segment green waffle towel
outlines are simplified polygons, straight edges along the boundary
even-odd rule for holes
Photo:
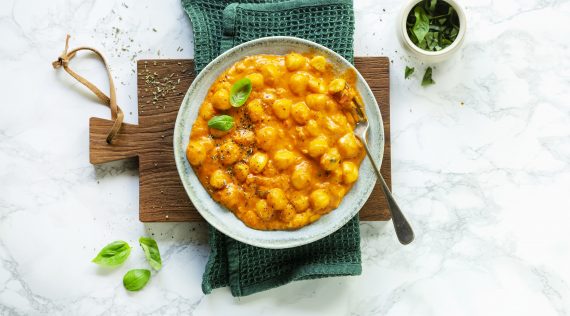
[[[335,51],[351,62],[353,61],[353,43],[354,21],[352,1],[348,0],[258,0],[240,2],[219,0],[182,0],[183,7],[191,19],[194,35],[196,72],[200,71],[212,60],[224,51],[238,44],[258,38],[269,36],[295,36],[319,43]],[[233,240],[210,226],[209,241],[211,252],[203,277],[202,290],[206,295],[216,288],[229,286],[233,296],[245,296],[279,286],[297,280],[303,280],[336,276],[359,275],[361,271],[361,261],[359,220],[357,215],[343,227],[327,237],[307,245],[289,249],[271,250],[252,246]]]

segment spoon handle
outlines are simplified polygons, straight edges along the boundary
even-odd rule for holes
[[[382,185],[382,188],[387,199],[389,208],[391,215],[393,223],[398,239],[401,244],[406,245],[410,243],[414,240],[414,233],[411,226],[403,214],[400,208],[397,204],[382,175],[381,176],[380,170],[377,166],[367,146],[366,142],[363,142],[364,148],[376,174]]]

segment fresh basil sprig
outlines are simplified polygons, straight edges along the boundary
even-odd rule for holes
[[[406,66],[405,71],[405,79],[407,79],[414,73],[415,69],[416,68],[412,67]]]
[[[208,122],[208,127],[219,130],[223,131],[227,131],[231,129],[232,128],[234,124],[234,120],[231,116],[227,115],[222,115],[218,116],[215,116],[211,118]]]
[[[243,78],[235,82],[230,91],[230,102],[233,107],[240,107],[245,104],[252,90],[252,84],[250,78]]]
[[[435,82],[432,78],[432,68],[430,67],[429,66],[426,70],[422,79],[422,81],[421,85],[424,86],[430,85],[435,83]]]
[[[407,21],[407,32],[410,38],[415,45],[422,49],[430,51],[439,51],[451,45],[456,38],[459,32],[459,17],[453,7],[446,2],[441,0],[423,0],[415,6],[412,11],[408,14]]]
[[[147,237],[140,237],[139,242],[151,267],[157,271],[161,269],[162,263],[160,254],[157,243],[154,239]]]
[[[132,248],[124,241],[119,240],[111,243],[105,246],[92,261],[97,264],[107,266],[116,266],[122,264],[128,257]]]
[[[124,275],[123,280],[123,284],[126,289],[130,291],[137,291],[142,289],[148,282],[150,278],[151,274],[150,270],[144,269],[134,269],[129,271]]]

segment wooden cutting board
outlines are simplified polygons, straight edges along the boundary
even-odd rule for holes
[[[186,92],[194,78],[194,65],[192,60],[141,60],[137,62],[138,104],[139,125],[124,124],[111,146],[105,142],[106,136],[112,125],[111,121],[98,118],[90,118],[90,163],[98,164],[125,159],[138,159],[140,177],[139,206],[139,217],[142,222],[185,221],[199,221],[203,220],[190,201],[183,187],[176,169],[173,151],[173,130],[178,110]],[[385,57],[355,57],[355,66],[365,78],[372,90],[380,106],[384,124],[385,142],[384,155],[381,171],[389,186],[391,186],[389,80],[389,60]],[[390,219],[386,201],[378,183],[369,199],[360,212],[360,219],[366,221],[380,221]]]

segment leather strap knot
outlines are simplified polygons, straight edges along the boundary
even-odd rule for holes
[[[115,86],[105,57],[96,49],[89,47],[78,47],[68,52],[70,35],[67,35],[66,39],[65,48],[59,58],[51,63],[55,70],[63,66],[64,70],[94,93],[101,101],[111,109],[111,115],[114,122],[112,127],[107,136],[106,141],[110,144],[119,131],[124,118],[124,114],[116,102],[116,95]],[[86,79],[69,68],[69,61],[75,56],[77,52],[83,50],[87,50],[96,54],[102,61],[105,67],[109,81],[110,91],[110,96],[105,95],[102,91]]]

